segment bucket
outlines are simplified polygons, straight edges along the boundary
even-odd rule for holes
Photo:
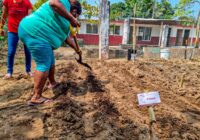
[[[136,56],[136,52],[138,51],[132,49],[128,49],[128,53],[127,58],[130,62],[130,60],[135,60]]]
[[[160,52],[160,58],[163,59],[168,60],[170,57],[170,50],[167,48],[163,49],[161,49]]]

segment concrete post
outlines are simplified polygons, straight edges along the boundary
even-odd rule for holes
[[[128,44],[129,39],[130,35],[130,19],[128,18],[124,20],[124,26],[123,33],[123,37],[122,44]]]
[[[101,0],[100,3],[100,24],[99,41],[99,59],[103,59],[104,60],[109,58],[109,33],[110,17],[110,2],[107,0]]]

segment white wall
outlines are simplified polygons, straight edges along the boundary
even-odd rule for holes
[[[85,22],[81,22],[81,26],[80,29],[79,34],[86,34],[86,23]]]
[[[176,37],[177,31],[179,29],[183,29],[183,37],[184,35],[184,30],[188,30],[186,29],[190,30],[190,36],[188,37],[192,38],[190,37],[195,37],[196,31],[196,30],[190,27],[184,27],[168,26],[171,28],[171,32],[170,37]],[[156,25],[142,24],[138,24],[136,25],[137,29],[137,36],[138,34],[138,28],[141,27],[151,27],[152,29],[152,33],[150,34],[154,37],[159,37],[160,35],[160,31],[161,25]],[[81,27],[79,33],[82,34],[86,34],[86,24],[88,24],[84,21],[81,21]],[[123,23],[115,23],[115,25],[120,26],[120,35],[123,36],[123,31],[124,27]],[[100,30],[98,25],[98,31]],[[114,23],[109,24],[111,25]],[[132,23],[131,26],[133,26]]]
[[[136,26],[137,30],[137,34],[138,36],[139,28],[140,27],[151,27],[151,29],[152,27],[151,36],[155,37],[159,37],[160,33],[160,25],[156,25],[142,24],[137,24]],[[133,26],[132,23],[131,26]]]
[[[88,23],[83,21],[81,21],[81,27],[79,33],[80,34],[87,34],[86,31],[86,25],[90,23]],[[116,26],[120,26],[120,35],[123,35],[123,24],[119,23],[115,24]],[[100,26],[98,26],[98,33],[100,29]],[[113,25],[112,23],[109,25]]]
[[[195,37],[196,30],[192,28],[188,27],[182,27],[170,26],[172,30],[171,33],[170,37],[171,36],[172,37],[176,37],[177,33],[178,28],[179,29],[182,29],[183,31],[182,38],[184,35],[184,31],[186,30],[190,30],[190,35],[189,36],[190,38]]]

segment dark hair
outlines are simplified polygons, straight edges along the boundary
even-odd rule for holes
[[[76,3],[71,4],[70,11],[74,10],[75,8],[77,10],[77,14],[79,14],[79,16],[82,12],[82,7],[79,1],[74,2]]]

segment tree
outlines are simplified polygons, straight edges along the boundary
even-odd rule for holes
[[[179,3],[174,7],[176,7],[175,16],[175,17],[190,16],[193,11],[191,10],[191,6],[196,5],[194,4],[198,4],[200,7],[200,1],[198,0],[179,0]]]
[[[80,0],[82,7],[83,10],[82,15],[86,20],[87,18],[87,22],[91,23],[100,24],[98,23],[100,22],[93,19],[98,19],[99,17],[99,9],[97,5],[98,5],[98,2],[96,1],[94,2],[97,4],[93,5],[89,4],[86,0]]]
[[[200,1],[198,0],[179,0],[179,4],[181,4],[183,6],[190,7],[191,5],[198,4],[200,5]]]
[[[135,4],[137,5],[136,16],[136,17],[143,18],[157,18],[162,19],[160,18],[167,19],[171,19],[173,17],[174,11],[173,7],[172,6],[168,0],[161,0],[161,2],[156,2],[156,0],[125,0],[127,10],[129,11],[131,17],[133,17],[133,9]]]
[[[170,3],[169,0],[161,0],[161,2],[157,2],[156,5],[156,7],[155,18],[160,19],[172,19],[175,11],[174,10],[174,9]]]
[[[88,4],[86,0],[82,0],[81,2],[83,10],[83,13],[82,13],[85,18],[90,19],[93,17],[98,17],[99,15],[99,10],[97,6],[98,5],[92,5]]]
[[[127,11],[125,10],[126,8],[126,6],[124,2],[118,2],[120,3],[116,3],[112,4],[110,10],[111,8],[110,13],[110,19],[113,20],[119,19],[122,18],[129,16],[128,15]]]
[[[182,14],[187,14],[188,17],[192,12],[192,10],[187,10],[190,9],[191,5],[192,6],[197,4],[200,8],[200,1],[198,0],[179,0],[179,3],[177,7],[176,15],[180,17],[185,16]],[[200,11],[199,9],[199,13],[198,15],[195,23],[196,25],[196,36],[195,47],[198,47],[199,45],[199,41],[200,33],[199,29],[200,31]]]
[[[3,5],[3,0],[0,0],[0,15],[2,15]]]
[[[138,1],[136,15],[138,16],[136,17],[147,18],[152,18],[153,14],[154,2],[154,0],[142,0]]]

